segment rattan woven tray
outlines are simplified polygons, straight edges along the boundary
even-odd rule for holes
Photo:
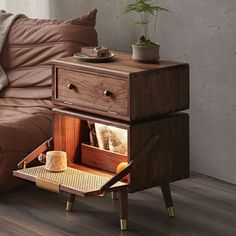
[[[52,172],[47,171],[44,166],[39,166],[35,167],[21,169],[13,172],[14,176],[34,182],[41,187],[49,190],[58,192],[61,191],[72,193],[81,196],[89,195],[90,193],[99,192],[102,186],[108,182],[111,178],[101,176],[76,169],[70,168],[68,167],[66,171],[58,173]],[[113,189],[127,186],[127,183],[121,182],[119,181],[110,187],[111,191]]]

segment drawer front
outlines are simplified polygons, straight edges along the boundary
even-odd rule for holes
[[[58,68],[57,70],[55,83],[54,86],[54,100],[57,101],[62,102],[66,105],[66,104],[86,110],[86,108],[106,112],[117,114],[124,116],[128,116],[128,83],[126,79],[102,76],[97,74],[90,74],[85,72],[81,72],[69,70]]]

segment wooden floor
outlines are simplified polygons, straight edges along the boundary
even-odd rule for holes
[[[118,201],[112,201],[109,195],[102,198],[83,198],[77,199],[74,211],[69,213],[64,210],[66,195],[59,195],[41,190],[31,185],[26,186],[16,191],[2,195],[0,195],[0,235],[25,236],[43,235],[44,236],[64,235],[95,236],[117,236],[145,235],[158,236],[193,236],[197,235],[218,236],[236,236],[236,186],[195,174],[189,179],[177,182],[171,185],[176,213],[175,219],[168,219],[159,187],[129,195],[129,231],[120,233],[119,226]]]

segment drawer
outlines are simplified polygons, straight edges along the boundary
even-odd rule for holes
[[[64,106],[72,107],[87,111],[91,111],[91,108],[94,113],[101,113],[107,112],[113,114],[117,114],[123,116],[128,116],[128,97],[129,91],[128,83],[127,79],[123,78],[110,77],[101,75],[94,73],[94,74],[86,72],[77,71],[69,70],[61,68],[57,68],[56,77],[54,81],[54,94],[53,99],[57,102],[63,103],[63,107]]]
[[[181,63],[165,61],[161,61],[155,65],[150,64],[136,63],[127,58],[117,58],[117,60],[109,63],[90,63],[82,62],[73,58],[66,58],[54,62],[53,77],[54,80],[53,99],[54,104],[107,117],[129,122],[147,119],[152,117],[156,117],[162,115],[185,110],[189,108],[189,65],[185,63]]]

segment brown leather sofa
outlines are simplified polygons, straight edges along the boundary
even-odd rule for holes
[[[30,152],[52,135],[51,128],[51,68],[50,61],[55,58],[70,56],[80,50],[81,46],[97,46],[97,34],[94,27],[96,19],[96,9],[86,15],[72,21],[44,20],[30,19],[26,17],[17,19],[11,28],[2,53],[0,57],[0,62],[4,69],[9,79],[9,86],[0,92],[0,194],[13,189],[23,184],[20,180],[12,176],[12,172],[16,167],[18,162],[22,159]]]

